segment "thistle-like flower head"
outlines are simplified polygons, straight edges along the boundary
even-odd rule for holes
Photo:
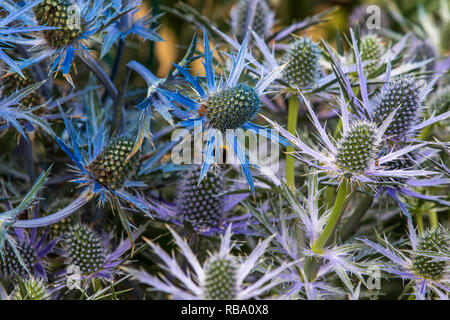
[[[13,291],[9,297],[13,300],[50,300],[51,296],[50,291],[47,284],[43,279],[37,278],[31,276],[24,279],[18,279],[15,284]]]
[[[321,76],[320,61],[321,51],[317,43],[313,42],[310,38],[302,37],[291,42],[290,47],[285,54],[283,58],[284,63],[289,62],[283,72],[283,79],[292,86],[300,88],[310,86],[316,83],[316,82]]]
[[[377,128],[375,124],[367,122],[355,122],[337,143],[337,152],[335,157],[336,161],[336,165],[346,171],[357,173],[361,173],[369,170],[372,164],[375,160],[375,158],[379,144],[379,140],[377,137]]]
[[[66,0],[43,0],[42,2],[33,8],[38,25],[46,25],[59,28],[59,29],[43,31],[44,37],[50,47],[58,49],[70,44],[81,35],[81,26],[75,22],[75,17],[70,15],[77,14],[73,10],[73,4]]]
[[[401,138],[405,135],[411,132],[412,127],[419,122],[422,110],[421,86],[419,81],[412,77],[404,77],[392,81],[383,87],[381,91],[374,101],[374,112],[376,119],[380,123],[386,119],[394,110],[398,109],[394,118],[386,130],[386,135]]]
[[[253,23],[249,27],[253,30],[260,36],[263,38],[267,37],[269,35],[274,23],[274,14],[271,10],[269,5],[266,0],[258,0],[253,14]],[[236,38],[242,41],[243,37],[247,32],[246,28],[248,16],[249,16],[250,10],[249,6],[250,2],[249,0],[239,0],[237,4],[233,9],[231,13],[231,17],[232,33]]]
[[[104,267],[106,260],[106,251],[102,239],[94,230],[83,224],[78,224],[70,228],[65,237],[65,249],[68,261],[68,265],[72,265],[78,267],[82,275],[91,275],[100,271]]]
[[[127,158],[134,146],[134,140],[128,137],[120,137],[112,140],[92,162],[87,167],[89,171],[101,185],[114,189],[121,189],[124,185],[125,181],[133,174],[135,173],[137,167],[140,154],[139,152],[134,155],[128,160]]]
[[[448,262],[443,260],[439,261],[432,257],[418,253],[413,259],[413,268],[417,274],[425,278],[436,280],[438,280],[442,278],[447,270]],[[417,250],[420,251],[435,253],[445,252],[449,247],[449,237],[442,228],[437,228],[433,230],[425,230],[419,237],[417,243]]]
[[[266,270],[258,280],[248,286],[244,282],[245,278],[252,272],[256,265],[262,262],[261,258],[273,237],[272,236],[259,243],[252,251],[245,261],[229,253],[234,245],[231,240],[231,227],[229,227],[221,240],[220,250],[212,255],[202,266],[186,241],[171,229],[169,229],[172,234],[177,245],[192,269],[187,272],[179,266],[175,257],[168,254],[156,244],[149,242],[151,247],[164,263],[163,268],[169,273],[169,277],[164,276],[158,277],[151,275],[144,271],[124,268],[139,281],[159,290],[170,294],[176,299],[251,299],[259,296],[271,288],[284,281],[279,275],[293,264],[285,263],[279,267],[272,270]],[[177,279],[184,287],[179,287],[172,279]]]
[[[200,166],[192,166],[183,176],[179,183],[178,187],[176,203],[177,211],[177,215],[193,224],[194,227],[200,230],[207,230],[213,228],[218,228],[224,213],[224,196],[219,194],[224,190],[225,184],[223,174],[220,169],[215,172],[211,169],[203,180],[199,183],[201,168]]]
[[[232,300],[236,299],[238,287],[237,286],[238,266],[233,257],[228,255],[229,256],[211,256],[205,265],[205,278],[203,288],[204,298],[208,300]]]
[[[0,263],[0,269],[2,274],[10,277],[14,276],[15,273],[20,276],[24,276],[28,273],[27,271],[33,270],[35,264],[38,260],[37,254],[31,242],[26,242],[17,248],[23,263],[22,264],[9,243],[6,243],[3,249],[3,259]]]
[[[361,40],[360,47],[362,62],[369,61],[364,67],[365,73],[369,74],[373,73],[378,67],[380,63],[381,56],[385,53],[385,49],[384,45],[381,40],[381,38],[375,35],[365,35]]]
[[[235,129],[240,128],[247,122],[251,120],[258,113],[260,106],[260,99],[255,89],[245,84],[237,84],[236,86],[224,89],[215,93],[208,98],[205,104],[207,118],[211,127],[224,131],[227,129]]]
[[[163,89],[158,89],[167,99],[184,107],[186,111],[178,109],[175,113],[183,120],[181,126],[191,128],[201,124],[207,138],[207,144],[199,181],[205,177],[211,164],[217,161],[217,157],[226,142],[236,156],[251,189],[254,193],[254,185],[250,170],[247,148],[238,142],[238,134],[244,130],[252,130],[255,134],[264,135],[268,138],[284,143],[270,132],[263,132],[268,129],[249,122],[258,113],[260,104],[260,97],[273,80],[280,76],[284,67],[277,67],[267,75],[261,78],[255,86],[239,81],[245,67],[247,58],[248,36],[244,39],[237,56],[233,57],[233,65],[231,71],[225,80],[217,81],[213,65],[213,53],[210,46],[207,34],[205,29],[204,36],[204,65],[206,76],[206,83],[202,83],[198,77],[193,77],[185,67],[175,65],[178,72],[182,74],[194,91],[191,95],[184,94]],[[226,135],[225,139],[215,136],[222,133]],[[242,129],[241,131],[227,129]]]
[[[422,300],[429,299],[434,296],[436,296],[443,300],[448,300],[448,285],[450,281],[448,270],[448,264],[450,260],[448,253],[449,241],[448,229],[439,226],[433,230],[427,230],[417,238],[415,230],[411,227],[409,236],[412,248],[412,250],[402,250],[389,243],[386,237],[382,238],[378,235],[378,243],[365,239],[361,239],[364,243],[390,260],[391,263],[384,267],[384,271],[398,276],[405,280],[409,280],[413,287],[416,298]]]

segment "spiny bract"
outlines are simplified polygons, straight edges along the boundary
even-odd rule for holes
[[[211,257],[205,267],[205,281],[203,290],[205,299],[212,300],[231,300],[236,298],[237,294],[237,266],[232,257],[228,256],[229,257]]]
[[[391,81],[389,84],[385,85],[379,94],[374,98],[374,105],[375,117],[378,122],[381,123],[388,118],[388,117],[394,110],[398,108],[393,120],[389,125],[386,131],[386,135],[401,138],[408,134],[413,126],[418,122],[422,110],[421,87],[418,81],[412,77],[405,77]]]
[[[313,42],[310,38],[303,37],[291,42],[290,47],[283,57],[283,63],[289,62],[283,73],[283,79],[292,86],[300,88],[312,85],[321,77],[320,61],[321,51],[317,43]]]
[[[363,121],[359,121],[352,125],[352,126],[349,130],[340,140],[338,144],[336,158],[336,165],[346,171],[353,173],[361,173],[370,168],[371,163],[374,159],[379,143],[376,134],[377,129],[375,124]]]
[[[24,264],[28,270],[28,272],[20,262],[14,251],[10,244],[6,242],[3,248],[3,260],[0,256],[0,273],[6,276],[12,277],[15,273],[20,276],[23,276],[32,271],[37,260],[37,254],[35,250],[32,245],[28,242],[24,242],[23,244],[17,244],[16,247],[19,252],[21,257]]]
[[[439,227],[433,230],[424,231],[418,240],[417,251],[426,251],[436,253],[443,252],[448,250],[449,241],[448,236],[443,229]],[[413,266],[415,271],[421,276],[435,280],[441,279],[446,270],[447,265],[446,261],[439,261],[431,257],[418,254],[413,258]]]
[[[206,112],[209,123],[211,127],[225,132],[228,129],[234,129],[241,128],[246,122],[251,120],[258,112],[260,107],[260,99],[258,94],[255,89],[245,84],[239,84],[233,87],[224,89],[212,95],[206,102]]]
[[[51,48],[60,48],[70,44],[81,34],[81,27],[78,20],[80,20],[79,13],[74,9],[75,4],[71,4],[69,1],[63,0],[45,0],[33,8],[38,25],[42,25],[55,27],[59,27],[61,29],[49,30],[43,31],[44,37]]]
[[[224,196],[220,195],[224,190],[225,185],[222,171],[219,169],[215,172],[211,168],[200,184],[198,183],[200,175],[201,166],[192,166],[183,176],[178,186],[178,191],[176,203],[177,209],[177,214],[191,223],[195,227],[202,230],[219,227],[224,210]]]
[[[268,4],[265,0],[259,0],[256,6],[253,22],[251,29],[255,31],[257,34],[263,38],[267,36],[273,23],[273,15]],[[238,40],[242,41],[242,36],[244,35],[244,31],[246,23],[247,11],[248,13],[249,0],[240,0],[236,6],[232,13],[232,33]]]
[[[24,280],[18,280],[11,295],[11,300],[50,300],[51,296],[47,284],[41,279],[35,278],[31,276]]]
[[[360,49],[362,62],[369,62],[363,67],[367,74],[373,73],[378,67],[380,63],[380,59],[383,54],[385,50],[384,45],[379,37],[374,35],[367,35],[361,39]]]
[[[65,248],[69,266],[72,265],[78,267],[82,275],[90,275],[99,271],[104,267],[106,259],[106,254],[103,241],[95,231],[87,226],[82,224],[80,224],[71,227],[65,238]]]
[[[88,169],[99,183],[109,188],[115,189],[119,189],[123,187],[125,182],[135,171],[137,167],[140,154],[139,152],[137,153],[127,161],[126,160],[133,148],[134,142],[131,138],[125,137],[120,137],[111,141],[95,159],[89,164]]]
[[[5,78],[2,82],[2,94],[4,97],[8,97],[16,92],[36,83],[35,79],[32,73],[27,69],[23,69],[22,71],[25,77],[25,79],[17,73],[14,73]],[[26,107],[31,107],[40,105],[42,102],[42,98],[38,91],[33,91],[21,100],[20,104]]]

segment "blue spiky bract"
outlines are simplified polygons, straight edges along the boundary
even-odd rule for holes
[[[80,36],[81,32],[80,26],[72,22],[74,21],[70,14],[69,10],[71,3],[65,0],[45,0],[33,8],[36,19],[40,25],[56,27],[61,29],[49,30],[43,31],[43,35],[49,46],[53,48],[61,48],[72,43],[76,39]]]
[[[99,271],[104,267],[106,259],[106,251],[104,247],[104,244],[101,238],[94,230],[83,224],[79,224],[71,227],[65,238],[65,248],[69,267],[70,265],[77,266],[80,270],[81,274],[86,275],[90,275]]]
[[[13,300],[50,300],[51,296],[49,289],[47,285],[44,280],[30,276],[24,280],[22,279],[18,280],[14,287],[14,289],[10,297]]]
[[[388,127],[385,134],[398,138],[402,138],[410,132],[412,128],[419,120],[422,110],[422,100],[420,95],[421,87],[418,81],[412,77],[404,77],[391,81],[389,84],[385,85],[379,94],[374,98],[374,105],[375,119],[381,124],[394,110],[398,109],[393,120]]]
[[[224,180],[223,173],[220,169],[215,171],[210,169],[205,178],[199,183],[201,168],[200,166],[192,166],[185,174],[183,171],[183,178],[179,181],[176,203],[177,211],[177,215],[190,222],[196,229],[205,230],[213,228],[218,228],[224,212],[224,196],[219,194],[223,193],[225,185]]]
[[[6,276],[11,277],[15,274],[22,276],[26,275],[33,270],[34,266],[38,259],[36,251],[30,242],[26,241],[26,242],[19,244],[21,245],[16,247],[20,254],[22,260],[28,271],[24,267],[20,262],[13,249],[9,243],[5,243],[3,250],[3,261],[0,257],[0,273]]]
[[[448,250],[449,242],[448,234],[440,227],[433,230],[427,230],[422,233],[418,239],[417,250],[420,251],[426,251],[434,253],[439,253]],[[415,272],[423,277],[435,280],[442,278],[446,271],[447,265],[447,261],[440,261],[428,256],[422,255],[418,252],[413,259],[413,265]]]
[[[371,164],[374,160],[379,144],[376,134],[376,125],[372,123],[363,121],[358,121],[351,126],[346,134],[338,141],[337,152],[335,161],[337,166],[343,170],[353,173],[362,173],[369,169]]]
[[[367,35],[361,39],[360,50],[361,54],[361,58],[363,62],[368,62],[364,67],[365,73],[369,74],[373,73],[378,67],[380,65],[381,57],[384,53],[385,49],[380,37],[373,35]]]
[[[123,187],[126,180],[135,172],[138,165],[140,154],[139,152],[132,156],[128,161],[126,160],[133,148],[134,144],[134,140],[128,137],[120,137],[112,140],[103,150],[88,166],[89,171],[101,185],[114,189],[119,189]]]
[[[305,37],[301,37],[291,43],[289,48],[283,58],[283,62],[289,62],[283,73],[283,79],[292,86],[300,88],[310,86],[316,83],[321,76],[320,59],[321,55],[321,51],[317,43],[313,42],[310,38]]]
[[[263,38],[267,36],[273,24],[273,15],[269,5],[265,0],[259,0],[256,6],[253,22],[250,28]],[[232,12],[232,32],[235,37],[240,41],[242,41],[242,36],[246,34],[245,29],[247,15],[249,4],[249,0],[239,0],[236,6]]]
[[[210,96],[206,102],[206,114],[211,127],[223,131],[230,129],[234,129],[241,128],[246,122],[251,120],[258,112],[260,107],[260,99],[255,89],[245,84],[239,84],[230,88],[226,88]]]
[[[212,256],[207,262],[205,266],[205,282],[203,288],[203,292],[205,299],[212,300],[232,300],[236,298],[237,294],[237,265],[232,256]]]

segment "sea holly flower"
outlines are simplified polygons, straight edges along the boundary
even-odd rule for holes
[[[190,85],[194,91],[194,95],[184,95],[180,92],[174,92],[163,89],[159,89],[168,99],[186,108],[187,114],[181,115],[183,120],[178,126],[188,128],[194,128],[200,124],[202,131],[207,138],[207,143],[199,182],[205,177],[211,165],[218,160],[220,151],[225,145],[221,138],[221,134],[225,134],[226,139],[237,159],[252,191],[254,194],[254,185],[250,170],[249,160],[247,156],[248,151],[243,146],[236,133],[236,129],[249,130],[255,134],[261,135],[278,142],[278,137],[274,136],[270,130],[252,123],[251,120],[258,114],[260,106],[260,97],[273,80],[282,74],[283,66],[275,69],[269,74],[261,79],[255,87],[238,81],[245,67],[248,38],[245,39],[237,55],[234,59],[232,70],[225,81],[217,81],[214,72],[212,54],[206,30],[204,36],[204,65],[206,76],[206,84],[201,83],[198,77],[193,77],[186,68],[176,65],[176,67]]]
[[[380,126],[373,122],[357,120],[352,121],[344,99],[341,100],[342,124],[342,131],[341,138],[336,142],[325,130],[320,123],[308,100],[301,93],[300,95],[305,104],[315,127],[318,133],[319,145],[323,147],[323,151],[317,150],[315,146],[310,146],[301,139],[293,135],[272,120],[266,118],[267,121],[296,147],[297,151],[294,156],[309,165],[327,173],[332,178],[342,179],[348,178],[355,182],[364,183],[376,183],[381,177],[400,178],[405,178],[413,176],[426,176],[434,173],[426,170],[388,170],[382,165],[388,162],[399,158],[408,153],[425,145],[424,143],[403,147],[396,151],[389,152],[380,158],[376,158],[381,147],[382,139],[386,130],[395,117],[396,111],[395,109]]]
[[[9,299],[14,300],[51,300],[51,291],[44,279],[38,278],[30,276],[24,280],[17,276],[16,282],[14,288],[9,297]]]
[[[448,300],[450,289],[450,278],[448,272],[448,264],[450,260],[448,253],[449,239],[448,230],[441,226],[432,230],[428,230],[424,232],[417,237],[414,230],[410,235],[410,239],[412,250],[402,250],[397,248],[390,244],[386,237],[382,238],[378,235],[378,243],[365,239],[359,239],[374,250],[389,259],[389,263],[383,267],[383,270],[391,274],[398,276],[404,280],[408,280],[413,286],[413,293],[417,299],[421,300],[430,299],[434,297],[444,300]]]
[[[169,255],[157,245],[152,242],[148,243],[164,263],[163,268],[169,273],[170,278],[153,276],[146,272],[129,268],[123,268],[137,280],[148,285],[156,290],[168,293],[175,299],[186,300],[224,299],[237,300],[244,300],[259,297],[283,281],[279,275],[292,264],[285,264],[272,270],[265,270],[264,274],[252,283],[247,285],[244,281],[257,265],[261,263],[262,257],[273,237],[267,239],[259,243],[252,251],[245,261],[229,253],[235,245],[231,240],[231,226],[222,238],[219,252],[213,253],[209,259],[202,266],[186,241],[171,229],[169,230],[181,252],[188,262],[192,272],[183,271],[174,256]],[[178,287],[170,279],[175,278],[181,282],[182,286]]]
[[[45,0],[39,0],[31,1],[23,6],[17,7],[15,3],[11,3],[11,1],[5,0],[0,5],[2,7],[6,9],[7,14],[0,19],[0,43],[9,45],[15,42],[15,40],[20,40],[20,36],[24,34],[29,34],[37,31],[52,30],[56,29],[55,27],[31,25],[29,26],[23,26],[23,22],[33,23],[32,19],[23,19],[30,12],[32,8],[39,4]],[[15,61],[8,56],[2,48],[0,50],[0,59],[20,75],[24,77],[21,69]]]
[[[255,31],[260,36],[264,38],[268,37],[271,33],[274,23],[274,19],[275,13],[271,10],[269,5],[266,0],[239,0],[235,7],[231,10],[231,20],[232,34],[241,42],[247,33],[249,28]]]
[[[394,109],[398,109],[396,115],[386,131],[386,135],[392,138],[402,138],[410,134],[414,134],[413,127],[420,122],[420,118],[422,114],[423,106],[423,99],[424,95],[421,91],[423,87],[421,86],[419,81],[412,77],[403,77],[391,81],[384,86],[379,94],[372,100],[375,118],[378,122],[382,122]]]
[[[133,147],[135,141],[126,135],[113,138],[108,144],[105,135],[104,126],[95,122],[96,115],[92,115],[91,123],[94,127],[93,134],[88,124],[86,134],[83,138],[82,133],[76,131],[72,123],[61,110],[69,140],[69,145],[55,135],[53,136],[60,147],[71,159],[75,165],[70,167],[77,176],[72,182],[82,189],[81,194],[66,207],[50,215],[30,220],[18,221],[16,225],[28,228],[32,228],[50,225],[70,216],[96,196],[100,206],[108,202],[119,217],[127,233],[131,236],[130,225],[122,210],[120,200],[138,209],[145,214],[149,215],[147,205],[137,197],[130,194],[123,189],[129,186],[139,185],[128,180],[135,171],[140,154],[135,154],[130,160],[126,160]],[[87,143],[87,149],[82,148]]]
[[[220,167],[216,168],[210,168],[205,178],[199,183],[201,169],[201,165],[189,165],[185,170],[181,169],[179,172],[180,177],[177,181],[175,200],[165,206],[156,204],[155,211],[159,214],[159,218],[175,224],[183,224],[187,223],[191,224],[194,230],[199,233],[205,235],[214,235],[218,233],[224,233],[229,226],[232,225],[232,231],[236,234],[251,234],[248,227],[251,222],[249,221],[251,217],[248,214],[232,216],[233,209],[241,202],[248,197],[248,193],[240,193],[234,194],[231,192],[242,187],[236,183],[231,186],[227,185],[225,175],[226,170]]]
[[[20,44],[32,46],[32,57],[27,60],[29,65],[47,59],[51,60],[50,71],[57,73],[61,71],[65,78],[73,85],[70,72],[75,57],[78,56],[85,59],[91,54],[89,52],[91,44],[104,29],[108,25],[120,17],[125,12],[119,11],[111,10],[111,5],[103,1],[75,0],[77,1],[59,0],[43,0],[41,3],[33,8],[35,17],[39,25],[47,25],[57,28],[53,30],[42,31],[39,37],[26,40],[21,40]]]
[[[48,231],[40,235],[38,234],[38,229],[32,229],[30,233],[20,228],[14,228],[14,237],[9,239],[13,239],[15,248],[8,241],[4,246],[2,255],[2,259],[0,259],[0,273],[7,278],[13,278],[15,274],[21,277],[25,277],[29,274],[42,278],[46,278],[47,274],[46,270],[47,266],[45,259],[48,253],[52,251],[57,241],[54,240],[47,242]]]
[[[225,183],[223,173],[221,169],[216,171],[210,170],[202,181],[198,183],[200,176],[201,167],[197,166],[187,171],[178,185],[176,204],[177,210],[177,215],[192,223],[195,228],[202,229],[218,228],[224,213],[224,197],[219,194],[224,191]]]
[[[68,279],[72,274],[76,274],[82,282],[82,287],[85,288],[89,285],[90,280],[94,279],[98,279],[106,281],[112,281],[116,275],[120,273],[118,266],[124,262],[124,256],[128,254],[132,247],[132,245],[129,239],[124,239],[113,249],[110,237],[103,237],[96,231],[84,224],[77,224],[70,227],[69,231],[65,234],[63,242],[63,255],[65,258],[66,269],[60,275],[61,286],[67,283]],[[139,229],[133,232],[133,239],[137,238],[143,230]]]
[[[283,63],[288,64],[284,70],[282,79],[295,88],[300,88],[309,87],[316,84],[318,80],[322,77],[322,73],[320,65],[321,51],[317,43],[313,42],[310,38],[304,37],[299,37],[290,43],[289,48],[285,53],[283,57]]]
[[[339,63],[332,49],[325,43],[332,65],[340,84],[342,92],[349,102],[349,106],[353,108],[353,115],[359,119],[364,120],[381,123],[389,118],[395,110],[395,115],[389,125],[384,131],[383,138],[392,142],[396,145],[398,141],[407,142],[413,142],[415,133],[419,130],[450,117],[450,111],[429,118],[422,121],[418,120],[422,112],[422,104],[433,87],[439,78],[438,76],[432,78],[426,85],[410,76],[408,77],[404,76],[397,79],[391,79],[391,66],[389,58],[386,68],[386,72],[383,79],[384,84],[380,92],[372,99],[368,98],[374,93],[369,93],[367,78],[363,71],[363,66],[361,54],[359,50],[355,36],[351,29],[352,45],[356,59],[361,99],[356,96],[352,90],[350,81],[345,71],[348,67]]]
[[[369,34],[361,38],[360,49],[361,54],[361,58],[363,62],[368,62],[364,67],[365,73],[370,74],[377,70],[381,61],[380,61],[385,52],[385,48],[381,38],[375,35]]]

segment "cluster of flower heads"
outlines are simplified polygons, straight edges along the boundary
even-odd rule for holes
[[[143,1],[87,0],[51,0],[21,1],[4,0],[0,4],[0,194],[0,299],[22,300],[77,299],[202,299],[210,300],[263,299],[373,299],[400,292],[399,299],[448,299],[450,295],[448,213],[449,209],[450,95],[449,19],[447,2],[441,1],[438,15],[419,5],[416,19],[407,18],[396,5],[356,7],[348,17],[349,27],[330,41],[317,37],[310,27],[320,28],[341,11],[330,9],[286,26],[278,25],[276,8],[267,0],[237,0],[230,11],[230,24],[224,28],[185,3],[166,8],[166,16],[176,15],[194,28],[190,42],[181,60],[173,62],[163,78],[153,64],[143,62],[131,48],[150,44],[150,54],[155,61],[153,42],[165,41],[158,32],[158,18]],[[398,284],[384,287],[384,279],[401,278]],[[378,21],[370,14],[382,9]]]

